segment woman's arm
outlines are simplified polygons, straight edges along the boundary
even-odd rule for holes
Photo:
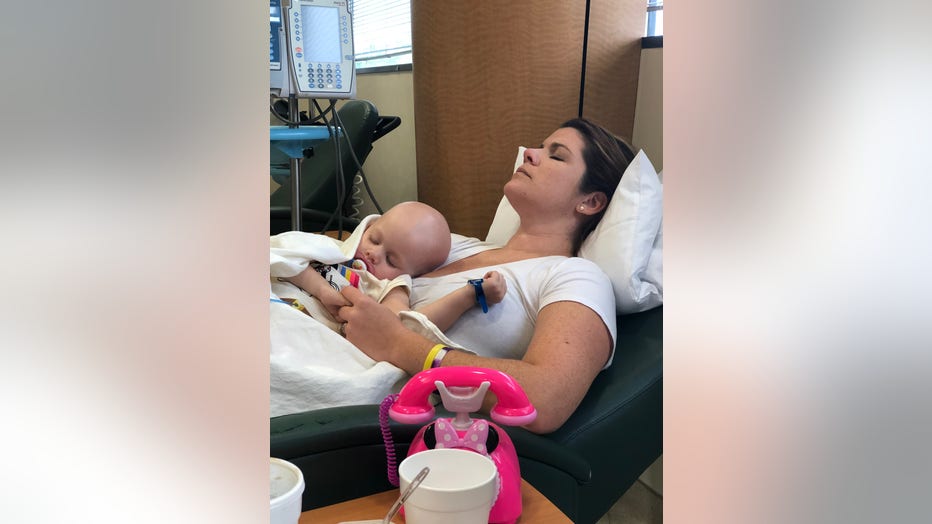
[[[587,307],[575,302],[556,302],[542,309],[537,319],[535,332],[525,357],[521,360],[487,358],[456,351],[447,353],[442,365],[472,366],[499,369],[515,378],[538,410],[538,418],[525,428],[538,433],[548,433],[560,427],[578,406],[595,377],[605,364],[611,352],[611,337],[607,328],[599,316]],[[396,315],[353,288],[345,288],[342,293],[352,305],[340,309],[339,316],[347,322],[345,330],[347,339],[376,361],[388,361],[411,374],[421,371],[426,357],[434,343],[404,327]]]

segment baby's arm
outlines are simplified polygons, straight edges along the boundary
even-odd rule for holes
[[[410,299],[408,289],[404,286],[399,286],[390,290],[381,301],[380,303],[386,306],[393,311],[396,315],[402,311],[410,310]]]
[[[337,317],[339,308],[349,304],[347,300],[335,289],[312,267],[308,266],[307,268],[297,275],[283,279],[293,284],[319,300],[332,316]]]
[[[427,305],[416,310],[429,318],[441,331],[445,331],[457,321],[461,315],[472,308],[477,307],[475,289],[473,285],[468,284]],[[495,304],[502,301],[507,289],[505,280],[498,271],[490,271],[483,276],[482,288],[486,298],[487,304]]]

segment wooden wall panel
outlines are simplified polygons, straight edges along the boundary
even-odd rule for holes
[[[584,95],[583,116],[597,122],[613,132],[631,142],[633,132],[639,73],[641,42],[645,29],[646,9],[644,0],[592,0],[590,10],[589,34]]]
[[[510,177],[518,145],[536,146],[563,121],[578,115],[587,2],[559,0],[532,0],[517,2],[495,0],[455,1],[411,0],[414,96],[418,181],[418,199],[441,210],[455,232],[484,239],[506,182]],[[608,125],[614,131],[630,138],[636,96],[637,68],[628,80],[629,62],[601,56],[621,52],[609,21],[599,21],[600,43],[589,51],[588,63],[596,65],[587,76],[585,115]],[[598,15],[607,18],[630,0],[593,0],[593,4],[605,2]],[[629,97],[610,92],[617,84],[628,89],[635,86]],[[613,109],[617,105],[630,105],[630,118],[626,109]],[[591,81],[595,87],[590,95],[588,85]],[[615,44],[601,43],[603,37]],[[645,6],[641,6],[642,25]]]

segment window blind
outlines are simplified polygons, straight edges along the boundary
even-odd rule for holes
[[[353,15],[354,45],[357,69],[389,65],[412,64],[410,0],[353,0],[351,4]]]
[[[663,34],[663,0],[647,0],[647,19],[645,32],[645,36],[658,36]]]

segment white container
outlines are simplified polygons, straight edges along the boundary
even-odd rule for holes
[[[271,507],[270,524],[297,524],[300,516],[302,503],[302,496],[305,486],[302,471],[293,464],[282,459],[270,458],[270,503]]]
[[[399,466],[400,488],[402,493],[424,466],[429,466],[430,472],[404,505],[405,519],[406,524],[487,524],[491,508],[498,492],[498,473],[494,462],[486,456],[471,451],[459,449],[430,449],[406,457]]]

